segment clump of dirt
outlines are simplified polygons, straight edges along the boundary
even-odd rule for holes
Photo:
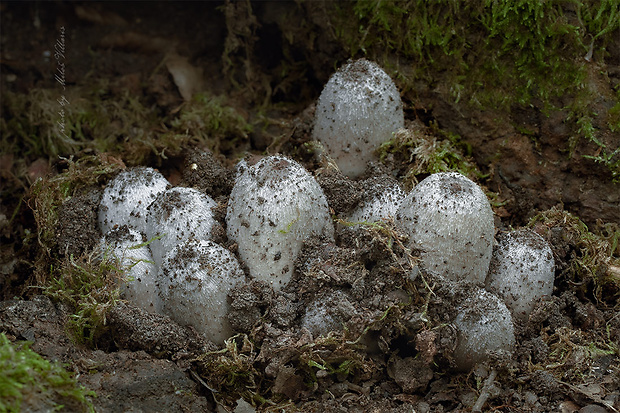
[[[190,149],[185,156],[182,175],[184,185],[190,187],[197,189],[211,196],[215,199],[221,196],[226,196],[230,194],[233,184],[233,175],[228,169],[224,168],[220,162],[216,159],[212,152],[208,150]]]
[[[58,220],[63,224],[58,227],[58,250],[62,255],[71,256],[78,256],[91,250],[94,246],[101,234],[98,225],[98,217],[97,212],[101,198],[102,192],[99,188],[92,188],[88,189],[84,189],[82,193],[67,199],[61,206],[59,211]]]

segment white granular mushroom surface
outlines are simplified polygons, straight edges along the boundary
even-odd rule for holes
[[[268,156],[249,168],[244,162],[238,167],[240,171],[229,199],[226,221],[228,238],[237,243],[240,257],[247,266],[252,277],[270,283],[276,291],[280,289],[290,280],[294,267],[294,261],[301,249],[305,239],[312,236],[325,236],[333,240],[334,231],[326,200],[321,188],[314,178],[297,162],[282,156]]]
[[[99,208],[98,219],[100,228],[103,234],[118,226],[127,225],[141,233],[145,233],[147,208],[159,194],[165,191],[171,185],[161,173],[149,167],[136,167],[121,172],[112,180],[108,184],[103,193]]]
[[[551,295],[553,291],[555,265],[552,251],[547,242],[539,235],[527,229],[520,229],[503,236],[494,251],[486,284],[487,289],[499,295],[503,299],[515,318],[526,319],[536,304],[542,297]]]
[[[232,335],[232,331],[227,319],[227,315],[230,307],[227,299],[230,290],[241,283],[245,282],[245,276],[236,259],[229,251],[214,242],[204,240],[200,241],[191,239],[177,246],[165,257],[161,269],[161,289],[164,300],[164,312],[181,325],[190,325],[210,340],[219,344]]]
[[[153,313],[160,313],[163,305],[159,293],[158,268],[154,265],[151,252],[141,233],[124,225],[110,231],[101,239],[100,246],[105,254],[112,254],[119,259],[125,274],[126,279],[120,287],[121,297],[136,306]]]
[[[453,356],[459,370],[467,371],[477,363],[484,361],[489,357],[491,352],[503,351],[508,353],[512,353],[515,343],[514,327],[511,315],[505,304],[495,295],[483,289],[478,289],[473,295],[462,303],[459,307],[455,323],[458,333],[458,343]]]
[[[491,257],[494,232],[493,213],[485,193],[474,182],[457,172],[432,174],[416,186],[403,201],[397,213],[397,220],[410,236],[410,247],[421,252],[422,264],[427,271],[454,281],[470,281],[480,284],[484,283],[488,270]]]
[[[193,188],[175,187],[160,194],[148,209],[146,223],[146,235],[150,245],[156,265],[160,267],[164,256],[176,246],[188,239],[207,240],[211,238],[212,228],[215,222],[211,209],[217,205],[212,198]]]
[[[403,107],[399,92],[391,78],[375,63],[362,58],[342,67],[331,77],[321,93],[317,104],[313,134],[313,138],[320,141],[345,175],[355,178],[363,173],[368,162],[374,158],[374,152],[382,143],[392,139],[392,133],[404,126],[404,118]]]

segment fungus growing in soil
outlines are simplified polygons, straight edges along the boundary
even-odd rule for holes
[[[375,181],[371,187],[366,189],[361,203],[352,213],[348,220],[352,222],[377,222],[383,219],[395,218],[397,211],[405,197],[405,193],[396,182],[392,183],[384,184]]]
[[[364,59],[360,59],[343,66],[331,77],[321,93],[317,104],[313,134],[313,138],[320,141],[345,175],[353,178],[362,174],[366,168],[367,162],[373,159],[374,152],[382,143],[391,139],[394,131],[404,127],[404,118],[403,107],[400,95],[393,81],[376,63]]]
[[[486,280],[487,289],[500,296],[511,311],[513,316],[518,319],[524,319],[528,317],[539,299],[552,293],[554,281],[554,259],[551,249],[546,241],[539,235],[529,229],[521,229],[507,234],[501,238],[493,253],[489,273]]]
[[[287,284],[291,277],[294,267],[294,261],[301,249],[304,240],[312,236],[325,236],[333,240],[334,231],[326,200],[321,188],[313,177],[297,162],[282,156],[271,156],[261,159],[257,164],[248,167],[244,160],[238,166],[239,172],[229,199],[226,221],[228,237],[238,245],[239,256],[249,269],[250,274],[253,278],[268,282],[275,290],[279,290]]]
[[[220,345],[232,335],[232,330],[226,317],[229,311],[229,305],[227,299],[230,290],[245,280],[245,276],[236,258],[226,249],[211,241],[190,239],[176,247],[165,256],[161,269],[161,290],[164,301],[164,312],[179,324],[192,326],[210,340]]]
[[[109,251],[119,259],[127,279],[120,288],[121,297],[136,306],[153,313],[160,313],[162,309],[162,304],[159,293],[157,268],[153,262],[151,252],[140,233],[125,224],[110,231],[103,236],[100,243],[102,250]]]
[[[494,226],[493,214],[486,195],[473,181],[458,173],[449,172],[432,174],[418,184],[406,197],[397,212],[397,221],[402,225],[409,236],[409,245],[412,249],[420,251],[423,268],[436,275],[441,276],[453,281],[469,281],[482,284],[486,278],[492,253]]]
[[[141,233],[145,233],[147,208],[156,197],[170,186],[169,182],[157,171],[148,167],[136,167],[121,172],[105,187],[99,207],[98,219],[101,232],[105,233],[117,226],[127,225]]]
[[[462,371],[466,371],[470,369],[477,363],[487,360],[491,352],[496,353],[503,351],[511,353],[515,344],[514,328],[510,312],[504,303],[497,296],[483,289],[476,289],[473,295],[465,300],[458,308],[458,314],[454,322],[458,332],[458,343],[453,355],[457,368]]]
[[[217,205],[215,201],[205,194],[193,188],[175,187],[161,193],[147,209],[146,226],[146,237],[151,241],[150,245],[155,263],[160,268],[164,256],[177,245],[190,238],[202,240],[210,239],[212,228],[215,222],[211,209]]]

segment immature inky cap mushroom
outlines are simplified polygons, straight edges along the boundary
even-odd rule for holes
[[[547,242],[539,235],[529,229],[520,229],[503,236],[494,250],[486,283],[487,289],[499,295],[503,299],[515,318],[524,319],[528,317],[536,304],[543,296],[552,294],[554,279],[554,260],[552,252]]]
[[[191,239],[177,246],[165,257],[161,269],[161,289],[164,300],[164,312],[181,325],[190,325],[215,343],[220,344],[232,335],[232,330],[226,316],[230,306],[227,300],[230,290],[246,279],[236,259],[229,251],[211,241]]]
[[[355,178],[364,172],[367,162],[373,159],[374,153],[380,144],[391,139],[393,132],[404,126],[403,107],[399,92],[391,79],[376,63],[363,59],[342,66],[329,80],[322,92],[317,103],[313,138],[320,141],[345,175]]]
[[[486,195],[474,182],[457,172],[432,174],[416,186],[406,197],[397,212],[397,222],[401,223],[410,236],[409,247],[421,251],[422,267],[434,274],[455,281],[462,281],[466,280],[482,284],[486,277],[491,259],[494,230],[493,214]]]
[[[457,368],[462,371],[466,371],[470,369],[477,363],[487,360],[491,352],[496,353],[503,351],[511,353],[515,344],[514,328],[511,315],[505,304],[495,295],[482,289],[476,289],[473,295],[464,301],[458,308],[458,314],[454,322],[458,332],[458,343],[453,355]]]
[[[326,200],[321,188],[313,177],[297,162],[282,156],[270,156],[262,159],[256,164],[250,167],[243,161],[238,165],[239,172],[229,199],[226,221],[228,238],[237,243],[240,258],[247,266],[252,277],[270,283],[275,290],[279,290],[290,280],[294,267],[294,261],[302,247],[304,240],[312,236],[326,236],[333,240],[334,231]]]
[[[161,266],[164,256],[177,245],[190,238],[194,238],[199,240],[210,239],[212,227],[215,222],[211,209],[217,205],[215,201],[205,194],[195,189],[182,187],[175,187],[160,194],[148,208],[146,220],[146,236],[149,241],[154,260],[157,266]]]
[[[143,239],[142,235],[135,230],[124,225],[111,230],[102,237],[100,245],[102,250],[113,255],[119,259],[125,274],[126,280],[120,287],[121,297],[136,306],[153,313],[161,313],[163,307],[159,293],[158,276],[157,269],[153,262],[151,252]]]
[[[106,233],[116,226],[127,225],[142,233],[145,233],[147,207],[153,202],[158,195],[169,187],[169,182],[157,171],[148,167],[136,167],[121,172],[112,180],[108,184],[103,193],[99,208],[98,220],[102,233]]]
[[[406,195],[405,193],[396,182],[390,182],[386,183],[373,180],[373,182],[369,182],[365,189],[362,201],[349,217],[349,222],[377,222],[383,219],[395,218],[397,211]]]

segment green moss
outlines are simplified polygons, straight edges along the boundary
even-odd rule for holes
[[[560,270],[558,277],[565,279],[574,284],[583,293],[594,297],[599,303],[606,304],[617,308],[620,303],[620,229],[617,224],[609,224],[601,225],[594,233],[579,218],[568,212],[555,208],[539,213],[527,224],[531,227],[537,227],[541,232],[546,233],[553,231],[561,237],[558,245],[552,243],[552,248],[570,248],[568,253],[560,254],[561,249],[556,254],[556,258],[559,256],[563,262],[556,263]]]
[[[214,395],[219,404],[231,406],[240,398],[247,400],[260,399],[266,399],[257,393],[259,388],[258,383],[260,375],[254,366],[257,354],[252,343],[246,335],[238,335],[225,340],[225,349],[206,353],[197,360],[198,369],[201,376],[210,388],[215,390]]]
[[[334,26],[341,28],[335,33],[351,56],[363,54],[386,63],[396,71],[406,90],[412,87],[415,80],[423,79],[436,83],[448,80],[456,100],[462,95],[470,96],[470,102],[488,105],[530,104],[534,98],[547,103],[551,97],[564,94],[568,85],[583,87],[585,56],[591,45],[598,59],[604,59],[606,46],[612,35],[620,26],[618,18],[620,5],[613,1],[535,2],[524,0],[470,2],[457,0],[434,2],[411,0],[404,2],[359,1],[339,5],[333,18]],[[391,53],[403,58],[394,65],[386,59]]]
[[[617,103],[609,110],[608,115],[608,123],[609,127],[612,132],[620,132],[620,97]],[[618,93],[620,96],[620,88]]]
[[[33,211],[37,226],[37,235],[41,250],[36,264],[37,285],[46,285],[46,276],[49,266],[54,263],[55,255],[59,209],[63,202],[85,187],[102,184],[123,168],[122,162],[115,158],[103,155],[88,155],[75,161],[71,158],[66,160],[66,171],[50,178],[43,178],[34,183],[30,191],[30,198],[28,202]]]
[[[95,397],[95,393],[78,385],[74,377],[57,363],[51,363],[30,349],[27,343],[12,344],[4,334],[0,333],[0,412],[16,412],[25,411],[29,408],[47,406],[50,411],[82,411],[95,412],[90,398]]]
[[[88,150],[116,154],[128,165],[139,165],[164,159],[169,155],[178,155],[185,146],[201,144],[216,150],[228,150],[240,140],[246,140],[251,128],[244,118],[221,97],[200,94],[182,106],[180,112],[161,117],[155,107],[147,104],[127,91],[113,92],[106,80],[98,80],[90,88],[78,86],[68,88],[64,95],[60,95],[57,90],[33,89],[27,94],[7,93],[1,104],[5,115],[0,123],[3,150],[28,159],[40,157],[55,159],[59,156],[67,156]]]
[[[236,149],[241,142],[247,141],[248,134],[252,131],[252,127],[240,113],[232,107],[227,105],[224,98],[202,93],[194,96],[192,100],[184,104],[178,116],[169,122],[168,130],[163,136],[163,140],[181,140],[185,144],[207,146],[215,153],[229,153]]]
[[[607,46],[620,29],[620,4],[613,0],[596,1],[540,2],[524,0],[470,2],[459,0],[432,2],[417,0],[394,2],[360,0],[349,3],[339,3],[329,16],[331,24],[336,27],[335,36],[351,57],[367,56],[378,61],[389,70],[405,93],[416,90],[419,81],[459,103],[482,109],[502,109],[507,112],[514,106],[536,106],[546,113],[556,110],[568,109],[567,123],[574,129],[574,137],[566,146],[576,147],[580,137],[595,143],[603,150],[595,160],[609,167],[616,182],[620,173],[618,148],[608,148],[601,144],[600,131],[588,127],[597,95],[589,83],[591,61],[603,62],[607,54]],[[565,109],[559,97],[572,99],[573,103]],[[610,118],[614,119],[615,107],[610,110]],[[612,119],[611,128],[618,127]]]
[[[68,88],[65,94],[61,95],[58,91],[47,89],[33,89],[26,95],[8,93],[3,104],[9,119],[3,132],[3,144],[14,152],[26,157],[40,157],[53,158],[75,154],[86,149],[92,149],[102,152],[114,152],[128,142],[140,143],[154,134],[154,127],[159,123],[154,110],[143,105],[127,91],[119,95],[112,95],[106,81],[98,81],[93,88],[77,87]]]
[[[365,352],[360,350],[362,346],[355,342],[349,341],[345,334],[330,333],[326,336],[321,336],[315,339],[312,343],[302,346],[299,350],[299,358],[296,363],[298,366],[298,370],[304,374],[308,383],[312,383],[317,382],[317,378],[316,373],[320,370],[335,377],[340,381],[349,380],[353,382],[358,382],[378,372],[378,367],[371,359],[367,358]]]
[[[420,126],[413,129],[402,129],[396,132],[391,140],[382,144],[378,150],[379,155],[381,160],[385,160],[388,154],[392,154],[402,163],[408,166],[404,174],[405,185],[409,188],[413,187],[418,181],[418,176],[442,172],[456,171],[472,179],[476,179],[482,176],[472,159],[465,155],[461,148],[467,149],[458,136],[440,130],[436,127],[430,129]]]
[[[610,336],[601,331],[584,331],[577,329],[571,329],[567,327],[560,327],[550,335],[547,328],[543,329],[541,337],[548,346],[550,351],[547,359],[542,363],[532,366],[534,370],[543,370],[551,373],[559,382],[569,386],[574,386],[573,390],[578,389],[580,385],[585,385],[591,381],[591,372],[596,369],[602,357],[617,357],[620,353],[620,349]]]
[[[83,189],[93,185],[101,184],[123,168],[123,164],[117,159],[102,155],[96,156],[90,155],[77,160],[67,159],[65,171],[53,177],[39,180],[32,185],[29,203],[32,208],[37,225],[37,237],[40,246],[35,263],[34,279],[28,284],[40,286],[48,296],[67,305],[73,311],[68,326],[76,341],[91,344],[102,333],[106,312],[118,298],[118,282],[123,275],[120,264],[109,255],[94,252],[75,258],[71,256],[62,258],[57,251],[57,231],[60,206],[68,199]]]
[[[96,251],[81,256],[76,259],[72,256],[65,258],[57,271],[52,270],[52,275],[48,285],[44,289],[44,293],[53,299],[67,305],[72,311],[67,327],[72,336],[76,341],[93,347],[97,340],[106,332],[106,314],[119,301],[119,287],[125,276],[121,262],[108,251]]]

